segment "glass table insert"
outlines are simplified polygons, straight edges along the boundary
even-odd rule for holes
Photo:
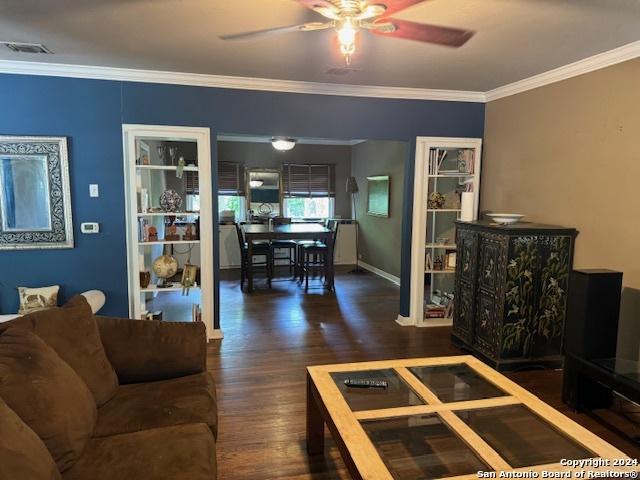
[[[593,458],[620,459],[626,457],[623,453],[547,405],[526,390],[471,356],[397,360],[308,367],[307,446],[309,454],[322,454],[324,446],[324,424],[329,426],[353,479],[411,480],[453,479],[457,480],[478,478],[478,472],[529,470],[565,471],[579,468],[559,463],[564,459],[577,460]],[[386,381],[386,388],[355,388],[346,384],[357,380]]]

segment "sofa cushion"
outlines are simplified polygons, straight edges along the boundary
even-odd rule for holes
[[[110,399],[115,393],[118,383],[117,377],[113,368],[107,359],[95,318],[87,301],[82,295],[76,295],[62,307],[58,307],[31,313],[22,317],[0,325],[0,332],[11,326],[19,326],[34,332],[56,351],[61,358],[69,364],[84,381],[92,392],[97,405],[101,405]]]
[[[95,438],[90,441],[81,459],[63,475],[63,480],[103,480],[126,479],[155,480],[214,480],[216,476],[215,441],[207,425],[203,424],[186,425],[160,428],[106,437]]]
[[[93,396],[81,378],[60,357],[35,334],[17,327],[12,327],[0,334],[0,396],[18,415],[44,442],[61,472],[66,470],[76,461],[92,434],[95,424],[97,413]]]
[[[4,480],[60,480],[60,475],[53,458],[40,438],[19,417],[14,411],[10,409],[4,401],[0,398],[0,478]]]
[[[93,436],[104,436],[132,432],[154,428],[192,423],[206,423],[215,435],[217,434],[217,408],[214,382],[210,373],[204,372],[199,374],[168,380],[137,384],[123,385],[118,388],[115,396],[98,410],[98,419]]]

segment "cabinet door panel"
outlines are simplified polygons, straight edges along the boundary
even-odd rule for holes
[[[471,285],[475,284],[476,267],[477,259],[477,247],[478,237],[477,233],[459,228],[457,232],[457,246],[458,258],[456,264],[457,270],[456,274],[458,279]]]
[[[498,351],[499,338],[501,327],[501,319],[498,315],[496,298],[492,295],[482,292],[478,292],[478,299],[476,309],[476,317],[474,337],[474,346],[483,353],[488,356],[494,358]]]
[[[471,344],[473,338],[474,306],[474,292],[470,285],[463,282],[459,282],[456,286],[454,315],[453,328],[453,332],[457,337]]]

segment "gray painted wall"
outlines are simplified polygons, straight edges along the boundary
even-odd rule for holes
[[[247,169],[258,168],[280,169],[283,163],[335,164],[336,186],[335,215],[344,218],[351,218],[350,199],[345,190],[346,180],[351,171],[351,146],[317,145],[299,144],[292,150],[288,152],[278,152],[270,144],[243,142],[237,142],[219,141],[218,146],[218,161],[236,162],[243,164]]]
[[[395,276],[400,277],[401,263],[401,248],[404,183],[404,167],[408,152],[408,145],[402,142],[386,141],[366,141],[352,147],[351,167],[353,176],[357,179],[360,191],[357,196],[356,203],[357,218],[360,226],[359,249],[360,259],[366,263]],[[390,218],[383,218],[367,215],[367,176],[386,175],[390,176]]]

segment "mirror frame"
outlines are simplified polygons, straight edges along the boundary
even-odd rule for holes
[[[247,209],[249,209],[251,204],[251,191],[250,184],[251,172],[266,173],[277,173],[279,178],[278,199],[279,199],[280,215],[283,215],[283,189],[282,178],[283,178],[281,169],[257,168],[245,168],[245,181],[246,201]]]
[[[69,175],[67,137],[6,136],[0,136],[0,156],[4,155],[21,156],[46,155],[49,184],[49,197],[51,221],[51,230],[41,230],[3,231],[0,220],[0,250],[45,249],[74,248],[72,212]]]

